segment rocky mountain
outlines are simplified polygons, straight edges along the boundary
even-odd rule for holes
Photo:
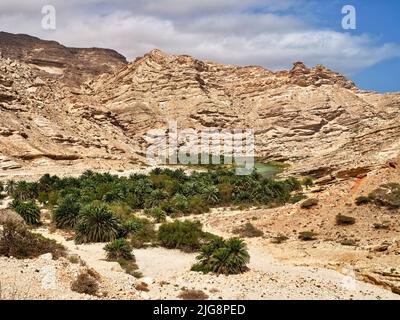
[[[73,86],[78,87],[86,81],[102,74],[107,73],[111,73],[126,64],[127,62],[125,57],[113,50],[96,48],[72,48],[66,47],[54,41],[48,41],[27,35],[21,34],[13,34],[4,32],[0,32],[0,52],[2,57],[20,61],[41,70],[44,77],[53,76],[69,86]]]
[[[185,55],[173,56],[156,49],[126,65],[123,57],[111,50],[66,48],[54,42],[42,41],[28,36],[12,35],[0,33],[0,48],[3,57],[0,61],[0,165],[5,169],[51,162],[62,165],[74,163],[91,164],[95,161],[99,167],[118,163],[124,166],[143,162],[147,145],[144,136],[149,129],[167,128],[167,120],[176,120],[180,128],[252,128],[255,132],[256,155],[271,160],[285,161],[291,164],[291,173],[314,174],[320,177],[342,177],[358,175],[389,162],[400,153],[400,94],[380,94],[361,90],[343,76],[319,65],[310,69],[298,61],[290,71],[273,72],[264,68],[255,66],[240,67],[199,60]]]
[[[147,130],[159,127],[166,127],[165,121],[176,120],[181,128],[254,128],[257,155],[268,159],[286,161],[292,164],[292,171],[320,176],[342,171],[341,175],[356,174],[383,162],[400,151],[400,128],[398,124],[400,113],[400,94],[388,94],[384,95],[360,90],[343,76],[320,65],[310,69],[298,61],[290,71],[274,72],[256,66],[240,67],[200,61],[189,56],[171,56],[159,50],[154,50],[122,68],[116,74],[104,76],[90,84],[93,89],[93,93],[104,107],[116,114],[118,121],[123,124],[127,134],[135,141],[139,141]],[[359,169],[347,171],[353,167]]]

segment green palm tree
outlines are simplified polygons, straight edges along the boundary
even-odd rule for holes
[[[227,240],[224,247],[219,248],[214,252],[210,258],[209,262],[210,270],[213,272],[221,274],[238,274],[243,272],[247,269],[246,265],[249,263],[250,259],[246,244],[243,240],[236,238],[232,238]]]
[[[86,207],[81,211],[78,224],[76,228],[76,234],[75,241],[78,243],[101,242],[108,242],[117,239],[121,229],[120,221],[106,205],[102,204],[93,204]]]

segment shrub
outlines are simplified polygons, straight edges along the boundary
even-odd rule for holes
[[[80,209],[81,211],[81,206],[74,195],[67,195],[59,201],[58,205],[53,214],[53,220],[55,223],[57,228],[64,228],[68,229],[70,228],[74,228],[78,220]]]
[[[166,212],[160,208],[158,207],[154,207],[156,208],[147,209],[146,208],[145,213],[153,217],[156,223],[166,222]]]
[[[192,271],[200,271],[205,273],[212,272],[219,274],[238,274],[247,270],[247,265],[250,261],[250,257],[245,243],[242,239],[236,238],[232,238],[224,241],[222,238],[218,238],[202,246],[201,249],[200,255],[195,258],[200,261],[192,267]]]
[[[316,238],[317,234],[311,231],[302,231],[304,232],[300,232],[299,237],[300,240],[305,241],[309,241],[316,240]]]
[[[131,233],[131,245],[135,248],[141,248],[145,247],[150,244],[150,245],[154,244],[157,240],[157,233],[154,228],[154,225],[150,223],[146,223],[140,226],[140,228],[134,232]]]
[[[203,235],[201,222],[197,221],[191,221],[187,220],[182,222],[177,220],[170,223],[165,223],[160,226],[158,233],[158,240],[160,241],[161,245],[167,248],[177,248],[188,251],[192,251],[198,249],[201,245],[200,241]]]
[[[76,280],[72,282],[71,286],[71,290],[83,294],[96,295],[98,291],[99,287],[97,279],[88,272],[87,271],[79,274]]]
[[[234,229],[233,232],[241,237],[245,237],[250,238],[255,237],[259,237],[263,236],[263,232],[255,227],[254,226],[254,225],[249,222],[244,225],[244,226]]]
[[[198,290],[189,290],[185,289],[179,294],[178,298],[180,298],[183,300],[206,300],[208,299],[208,295],[203,292],[204,291]]]
[[[37,183],[29,183],[25,181],[23,181],[16,183],[13,187],[12,197],[20,201],[25,201],[29,200],[34,199],[38,196],[38,187]]]
[[[6,221],[3,227],[0,239],[0,255],[10,257],[12,256],[19,259],[34,258],[47,253],[51,253],[54,259],[58,259],[58,258],[66,255],[66,251],[64,247],[53,240],[48,239],[40,235],[30,232],[24,225],[11,221]]]
[[[302,184],[307,187],[313,186],[314,182],[312,177],[307,177],[302,180]]]
[[[132,215],[132,209],[127,203],[119,201],[120,202],[113,202],[108,205],[110,209],[116,216],[122,220],[126,220],[130,218]]]
[[[289,201],[292,204],[294,204],[299,202],[307,198],[305,195],[301,194],[296,194],[292,196]]]
[[[272,238],[271,242],[275,244],[280,244],[284,242],[289,239],[287,236],[280,234],[278,235],[277,236]]]
[[[139,282],[141,283],[136,284],[135,289],[139,291],[148,292],[150,291],[148,287],[148,284],[144,282]]]
[[[132,248],[128,241],[124,239],[120,238],[113,241],[107,244],[104,248],[104,249],[107,253],[107,259],[111,261],[113,261],[117,260],[121,258],[127,260],[131,260],[135,259],[132,253]]]
[[[105,204],[92,204],[84,207],[79,216],[78,223],[76,227],[76,235],[75,240],[77,243],[100,242],[107,242],[115,240],[120,233],[121,227],[119,219],[113,215],[113,213]]]
[[[199,195],[196,195],[189,198],[189,203],[188,207],[187,212],[191,214],[201,214],[209,211],[209,207],[206,201]]]
[[[34,201],[30,200],[26,202],[23,202],[18,200],[14,200],[11,205],[14,210],[23,218],[26,223],[32,225],[36,225],[40,224],[40,210],[39,208]]]
[[[304,209],[309,209],[317,205],[318,205],[319,201],[317,200],[319,199],[312,198],[308,199],[303,202],[302,201],[301,208]]]
[[[355,203],[357,206],[361,206],[362,205],[367,204],[369,203],[371,199],[369,197],[365,196],[360,196],[356,198]]]
[[[380,229],[386,230],[390,229],[390,221],[384,221],[381,223],[374,223],[373,226],[374,228],[379,230]]]
[[[134,256],[132,259],[128,259],[120,258],[116,260],[124,271],[128,274],[136,277],[140,277],[142,276],[140,272],[138,271],[138,267],[135,261],[135,260]]]
[[[388,207],[390,209],[400,209],[400,184],[396,183],[389,183],[380,186],[379,188],[370,193],[368,197],[378,206]]]
[[[172,199],[172,203],[173,207],[176,212],[184,213],[187,212],[187,211],[189,207],[189,203],[187,197],[181,194],[176,194]]]
[[[338,214],[336,217],[336,221],[337,225],[351,225],[355,224],[356,221],[355,218],[349,216],[341,215],[343,214]]]

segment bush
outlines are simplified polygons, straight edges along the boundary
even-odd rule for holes
[[[205,200],[199,195],[196,195],[189,198],[189,203],[187,211],[190,214],[200,214],[208,212],[210,210],[209,206]]]
[[[389,183],[380,186],[380,187],[369,194],[368,198],[376,204],[376,205],[386,207],[390,209],[400,209],[400,184],[396,183]]]
[[[303,202],[302,201],[301,208],[304,209],[309,209],[317,205],[318,205],[319,201],[317,200],[319,199],[312,198],[308,199]]]
[[[244,226],[234,229],[233,232],[241,237],[245,237],[250,238],[255,237],[259,237],[263,236],[263,232],[255,227],[249,222],[244,225]]]
[[[8,221],[3,225],[3,230],[0,239],[0,255],[11,257],[11,256],[19,259],[34,258],[47,253],[51,253],[54,259],[58,259],[58,258],[66,255],[66,251],[64,247],[53,240],[48,239],[40,235],[31,232],[23,225],[16,222]]]
[[[83,272],[78,275],[78,276],[76,280],[72,282],[71,286],[71,290],[82,294],[96,295],[98,291],[99,287],[97,279],[92,275],[88,272]]]
[[[337,225],[351,225],[355,224],[356,221],[355,218],[349,216],[341,215],[343,214],[338,214],[336,217],[336,221]]]
[[[213,272],[219,274],[238,274],[248,270],[247,265],[250,261],[250,257],[245,243],[242,239],[236,238],[232,238],[224,241],[222,238],[218,238],[202,246],[201,249],[200,255],[195,258],[200,261],[192,267],[191,271],[199,271],[204,273]]]
[[[39,208],[34,201],[31,200],[26,202],[22,202],[18,200],[13,200],[12,204],[11,205],[14,210],[23,218],[26,223],[32,225],[36,225],[40,224],[40,210]]]
[[[76,227],[76,234],[75,241],[78,243],[101,242],[107,242],[115,240],[121,232],[121,227],[119,219],[113,215],[113,213],[105,204],[92,204],[84,207],[79,216],[78,223]]]
[[[167,248],[178,248],[187,251],[192,251],[196,250],[200,247],[201,243],[201,239],[203,235],[201,222],[197,221],[191,221],[187,220],[182,222],[177,220],[170,223],[165,223],[160,226],[158,233],[158,239],[161,245]]]
[[[67,195],[59,201],[58,205],[53,214],[53,219],[55,223],[57,228],[64,228],[68,229],[70,228],[74,228],[78,220],[80,209],[81,211],[81,206],[74,195]]]
[[[302,231],[304,232],[300,232],[299,237],[300,240],[305,241],[311,241],[316,240],[316,238],[317,234],[311,231]]]
[[[289,203],[294,204],[299,202],[305,199],[307,199],[307,197],[305,195],[301,194],[296,194],[294,195],[290,198]]]
[[[364,196],[360,196],[356,198],[355,203],[357,206],[361,206],[362,205],[367,204],[369,203],[371,199],[368,197]]]
[[[158,223],[165,222],[166,220],[166,212],[160,208],[158,207],[154,207],[156,208],[147,209],[146,208],[145,213],[149,215],[154,218],[155,222]]]
[[[107,259],[111,261],[113,261],[117,260],[121,258],[127,260],[133,260],[134,258],[133,254],[132,253],[132,248],[128,241],[125,241],[127,240],[120,238],[122,239],[117,239],[107,244],[104,248],[104,249],[107,253]]]
[[[179,294],[178,298],[180,298],[183,300],[206,300],[208,299],[208,295],[203,292],[204,291],[198,290],[189,290],[185,289]]]
[[[307,187],[313,186],[314,184],[313,178],[311,177],[307,177],[302,180],[302,185],[306,186]]]
[[[289,239],[287,236],[280,234],[278,235],[277,236],[272,238],[271,242],[275,244],[280,244],[284,242]]]

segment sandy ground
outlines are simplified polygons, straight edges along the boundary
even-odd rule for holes
[[[127,294],[120,298],[128,298],[136,295],[143,299],[176,299],[184,288],[201,290],[208,295],[210,299],[400,299],[400,296],[389,291],[367,283],[356,280],[355,275],[349,270],[348,275],[324,268],[317,268],[302,266],[296,266],[279,262],[254,241],[249,241],[248,244],[251,257],[250,271],[241,275],[229,276],[205,275],[190,271],[190,267],[195,261],[195,254],[184,253],[178,250],[171,250],[159,248],[138,249],[134,251],[138,266],[143,278],[137,279],[123,272],[116,263],[105,261],[104,244],[75,245],[73,241],[68,241],[58,233],[51,234],[45,229],[37,230],[47,237],[52,238],[65,245],[71,253],[79,255],[84,262],[104,277],[110,286]],[[148,284],[149,292],[136,291],[135,285],[143,281]]]
[[[343,181],[317,192],[309,190],[310,196],[318,198],[321,204],[310,210],[302,210],[298,204],[272,209],[255,208],[243,210],[213,209],[210,213],[191,217],[202,221],[205,230],[225,237],[234,236],[233,229],[249,221],[264,233],[264,237],[246,239],[251,258],[250,271],[240,275],[229,276],[205,275],[189,271],[195,260],[195,255],[162,248],[139,249],[134,251],[142,278],[138,279],[125,273],[118,264],[105,260],[104,244],[77,245],[58,230],[51,234],[47,228],[36,230],[46,236],[56,240],[66,246],[71,254],[79,255],[87,266],[97,271],[102,277],[102,287],[108,299],[176,299],[182,290],[189,288],[203,291],[212,299],[400,299],[399,295],[384,288],[393,288],[386,280],[400,281],[399,267],[400,263],[399,215],[372,207],[355,207],[354,200],[358,195],[368,193],[381,183],[400,180],[400,171],[386,170],[372,172],[367,178]],[[7,287],[8,297],[26,298],[33,297],[41,298],[86,299],[68,290],[70,279],[73,275],[73,267],[63,266],[68,272],[58,291],[39,290],[40,274],[36,270],[36,261],[0,258],[1,272],[0,281],[3,288]],[[335,216],[338,212],[356,217],[357,222],[354,226],[342,227],[335,226]],[[298,231],[312,230],[318,233],[318,240],[309,242],[298,241]],[[23,289],[19,295],[13,286],[21,287],[25,281],[35,283],[36,296]],[[391,230],[373,230],[372,223],[386,220],[391,220]],[[271,244],[271,238],[279,233],[286,234],[290,238],[283,244]],[[341,246],[340,241],[345,238],[356,239],[357,246]],[[133,169],[122,173],[118,170],[113,173],[124,175],[149,169]],[[137,285],[143,282],[148,284],[148,291],[137,290]],[[388,248],[382,251],[374,249],[381,247],[383,242],[389,242]],[[367,280],[381,285],[375,285],[359,280]],[[24,272],[27,265],[35,269]],[[375,273],[386,277],[375,277]],[[19,278],[13,280],[18,272]],[[55,174],[64,174],[58,170]]]

